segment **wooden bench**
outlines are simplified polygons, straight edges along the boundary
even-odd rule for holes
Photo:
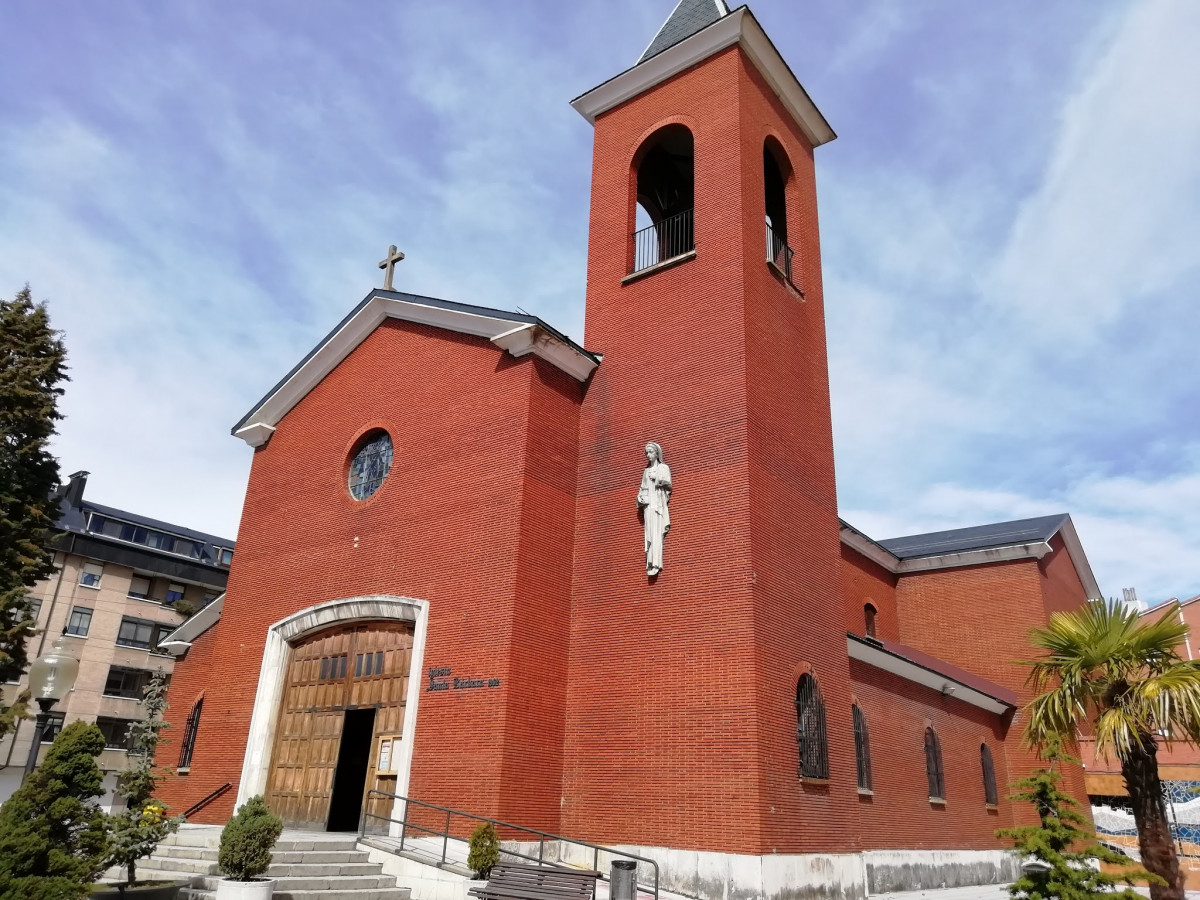
[[[470,889],[469,893],[483,900],[592,900],[599,871],[572,869],[549,865],[545,866],[513,863],[500,863],[493,867],[488,883],[484,886]]]

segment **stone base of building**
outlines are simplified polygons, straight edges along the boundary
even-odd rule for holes
[[[1019,861],[1013,852],[1001,850],[893,850],[838,854],[772,854],[760,856],[653,847],[615,846],[619,850],[658,861],[660,890],[710,900],[860,900],[876,893],[1007,883],[1019,878]],[[594,863],[592,850],[568,844],[560,850],[562,862],[590,866]],[[649,872],[639,865],[639,882],[645,883]]]
[[[842,854],[789,854],[751,855],[623,845],[611,848],[658,862],[660,892],[712,900],[864,900],[874,894],[1008,883],[1019,877],[1019,859],[1009,850],[881,850]],[[372,862],[383,863],[385,873],[398,876],[413,892],[413,900],[470,900],[467,892],[472,883],[466,877],[362,844],[360,848],[370,850]],[[540,849],[546,862],[558,862],[586,868],[596,867],[607,874],[613,857],[576,844],[551,842],[540,848],[537,843],[503,842],[502,848],[537,857]],[[643,887],[653,882],[652,866],[639,863],[638,880]],[[596,896],[608,897],[603,884]]]
[[[862,853],[868,891],[872,894],[901,891],[959,887],[976,885],[1009,883],[1020,877],[1020,860],[1014,852],[1003,850],[875,850]]]

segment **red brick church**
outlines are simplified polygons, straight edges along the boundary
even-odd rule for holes
[[[1035,761],[1019,744],[1028,629],[1100,593],[1068,515],[876,541],[839,519],[835,487],[813,151],[836,136],[748,8],[729,10],[721,0],[682,0],[637,64],[572,101],[595,130],[584,347],[534,316],[395,291],[388,275],[234,427],[255,450],[227,594],[172,635],[170,649],[181,654],[170,689],[171,776],[160,793],[179,812],[228,783],[233,787],[193,818],[222,823],[245,798],[260,793],[292,825],[354,830],[372,789],[603,844],[633,847],[663,865],[664,884],[716,896],[862,895],[869,891],[1002,880],[1013,867],[994,831],[1024,816],[1004,797]],[[367,812],[388,815],[377,794]]]

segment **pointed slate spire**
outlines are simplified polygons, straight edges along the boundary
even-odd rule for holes
[[[679,2],[637,62],[641,63],[698,32],[728,14],[729,10],[724,0],[679,0]]]

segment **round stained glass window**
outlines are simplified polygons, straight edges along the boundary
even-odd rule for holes
[[[393,446],[391,438],[386,432],[379,431],[371,434],[361,443],[352,460],[349,473],[348,485],[351,495],[357,500],[365,500],[376,492],[386,478],[391,466],[393,455]]]

